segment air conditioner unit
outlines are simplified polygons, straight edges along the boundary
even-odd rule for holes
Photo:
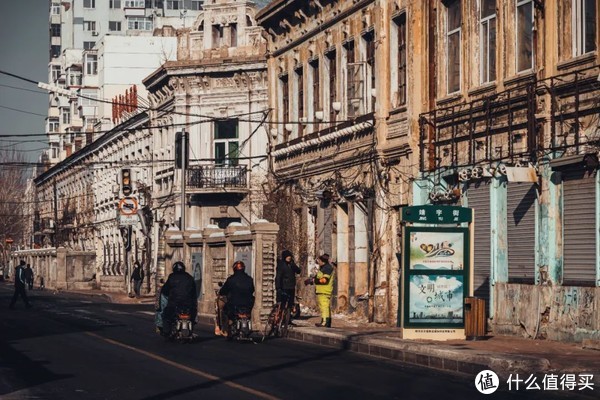
[[[96,31],[92,31],[92,36],[97,36],[100,34]]]

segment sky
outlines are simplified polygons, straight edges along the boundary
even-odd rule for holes
[[[48,47],[49,43],[48,21],[49,15],[48,0],[0,0],[0,60],[0,70],[24,76],[37,81],[47,82]],[[0,74],[0,135],[15,134],[45,134],[45,117],[48,105],[48,96],[34,85]],[[13,146],[24,153],[27,161],[37,161],[41,149],[46,148],[44,136],[34,137],[0,138],[0,148],[4,149],[8,146]],[[3,107],[25,111],[31,114],[10,110]],[[14,89],[7,86],[31,90],[35,92]]]

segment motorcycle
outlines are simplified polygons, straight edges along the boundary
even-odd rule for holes
[[[252,328],[251,313],[251,309],[247,308],[237,307],[233,310],[232,314],[229,319],[225,313],[227,297],[219,295],[219,291],[218,288],[215,292],[216,296],[215,307],[215,334],[220,335],[225,335],[230,340],[246,340],[251,341]],[[219,281],[218,286],[220,287],[224,284]]]
[[[192,316],[190,310],[184,309],[178,309],[176,312],[176,317],[174,322],[172,326],[171,332],[169,336],[172,339],[183,342],[188,342],[193,340],[195,336],[193,332],[193,321]]]
[[[241,308],[235,308],[233,315],[233,319],[229,323],[227,331],[229,340],[251,340],[252,328],[251,314],[251,310],[247,308]]]

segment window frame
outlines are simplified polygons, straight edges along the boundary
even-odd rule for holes
[[[54,23],[50,25],[50,36],[53,37],[61,37],[61,31],[62,31],[60,23],[56,24],[55,25]]]
[[[301,122],[300,119],[305,118],[304,95],[304,68],[301,66],[295,70],[296,85],[297,91],[297,111],[298,121]],[[298,123],[298,137],[302,137],[304,133],[304,126],[302,123]]]
[[[91,32],[96,31],[96,21],[84,20],[83,23],[83,30],[87,32]]]
[[[126,17],[127,23],[127,30],[144,31],[153,31],[153,22],[152,18],[142,17],[132,16],[134,17]],[[143,28],[139,27],[143,24]],[[151,29],[147,29],[149,25]],[[132,26],[133,23],[133,28]]]
[[[598,25],[598,19],[594,19],[594,28],[592,44],[592,48],[588,49],[587,34],[587,28],[588,22],[586,19],[586,13],[588,2],[585,0],[572,0],[571,6],[572,18],[572,56],[575,57],[591,53],[597,50],[598,46],[596,42]],[[598,10],[596,9],[592,15],[597,17]],[[595,7],[597,2],[593,1],[593,3]]]
[[[446,91],[447,95],[455,94],[460,92],[462,88],[462,25],[463,21],[462,14],[462,0],[453,0],[445,6],[446,32],[445,36],[446,44],[445,48],[446,54]],[[451,37],[457,34],[458,40],[458,68],[458,84],[456,88],[450,87],[451,65],[457,63],[450,63],[450,47]],[[449,23],[450,11],[451,7],[458,4],[460,20],[456,28],[450,29]]]
[[[534,0],[515,0],[515,65],[515,69],[517,73],[527,72],[535,68],[535,57],[536,55],[534,45],[534,25],[535,15]],[[520,69],[520,61],[519,54],[521,53],[520,49],[519,20],[519,7],[526,6],[527,4],[530,8],[532,17],[531,22],[531,63],[528,68]]]
[[[239,120],[240,119],[234,118],[233,119],[221,120],[223,121],[217,120],[213,122],[213,158],[216,166],[237,166],[239,163],[239,127],[240,129]],[[220,125],[225,123],[235,123],[235,137],[217,138]],[[222,159],[217,159],[217,144],[224,144],[225,152],[225,157]],[[231,145],[235,143],[236,149],[236,157],[231,157],[231,151],[232,153]]]
[[[406,105],[407,101],[408,68],[408,37],[407,14],[405,10],[393,18],[393,22],[396,30],[396,66],[397,78],[396,85],[397,95],[395,107],[400,107]]]
[[[185,7],[181,4],[184,3],[180,0],[167,0],[166,6],[167,4],[167,10],[180,10],[184,8]],[[177,5],[175,9],[174,7],[175,3]]]
[[[94,9],[96,8],[95,1],[96,0],[83,0],[83,8],[86,9]],[[86,7],[86,3],[88,4]]]
[[[109,0],[109,9],[121,9],[121,0]]]
[[[480,83],[483,84],[495,82],[497,78],[496,59],[495,55],[496,51],[497,27],[497,21],[496,4],[494,0],[494,13],[484,17],[482,14],[483,12],[483,2],[486,0],[481,0],[480,5],[479,20],[480,34]],[[493,23],[493,27],[495,34],[494,38],[493,49],[490,48],[490,24]],[[490,55],[494,53],[493,62],[494,60],[494,75],[492,80],[490,76]],[[486,45],[484,48],[484,41],[485,40]]]
[[[108,25],[109,32],[121,32],[122,30],[122,21],[110,21],[109,20]],[[113,29],[111,28],[111,24],[115,24],[115,27],[118,27],[118,29]]]
[[[98,73],[98,55],[94,53],[94,54],[90,53],[86,53],[84,57],[84,68],[85,75],[97,75]],[[92,68],[92,69],[90,73],[90,67]]]
[[[337,83],[338,85],[337,64],[337,52],[335,48],[325,54],[325,58],[326,58],[328,62],[329,74],[329,114],[329,118],[331,122],[336,122],[337,112],[333,108],[333,103],[336,102],[338,96]]]

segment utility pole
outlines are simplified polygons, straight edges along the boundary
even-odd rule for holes
[[[187,160],[186,156],[187,150],[187,134],[186,130],[183,130],[181,136],[181,223],[180,230],[183,232],[185,229],[185,222],[186,191],[186,168]]]

